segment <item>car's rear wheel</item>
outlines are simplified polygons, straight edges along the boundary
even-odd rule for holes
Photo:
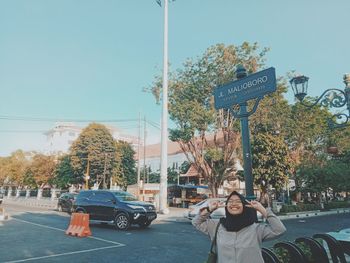
[[[128,215],[124,213],[119,213],[115,218],[115,227],[119,230],[126,230],[128,229],[130,225],[130,221]]]
[[[149,226],[150,226],[151,222],[152,221],[146,221],[142,223],[139,223],[139,225],[141,228],[145,228]]]

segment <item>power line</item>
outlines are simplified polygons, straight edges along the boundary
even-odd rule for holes
[[[40,130],[0,130],[0,133],[44,133],[48,131]]]
[[[138,121],[138,119],[100,119],[102,120],[94,119],[71,119],[51,118],[42,118],[30,117],[16,116],[12,116],[0,115],[0,120],[9,120],[13,121],[17,120],[24,121],[28,121],[47,122],[129,122]]]

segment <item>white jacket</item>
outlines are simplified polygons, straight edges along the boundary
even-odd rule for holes
[[[267,211],[267,223],[255,223],[242,229],[237,232],[231,232],[226,230],[223,225],[220,225],[217,236],[217,247],[218,263],[264,263],[261,252],[261,244],[263,241],[272,239],[278,237],[286,231],[285,227],[278,217],[268,208]],[[192,224],[199,230],[204,233],[209,235],[211,240],[214,238],[216,227],[219,222],[219,219],[209,219],[209,213],[202,215],[198,215],[192,220]]]

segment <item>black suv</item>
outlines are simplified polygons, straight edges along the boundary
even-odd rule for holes
[[[156,211],[154,205],[149,203],[138,201],[136,197],[129,193],[122,191],[96,190],[86,190],[79,193],[73,206],[75,212],[88,213],[90,216],[90,220],[105,223],[113,223],[117,229],[123,230],[127,230],[131,224],[137,224],[142,227],[146,227],[150,225],[153,220],[157,217]]]

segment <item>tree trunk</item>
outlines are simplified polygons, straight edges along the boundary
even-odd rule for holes
[[[302,195],[300,191],[296,192],[295,198],[297,199],[294,201],[299,202],[301,201],[301,195]]]
[[[209,188],[212,194],[212,197],[215,198],[217,197],[217,188],[215,184],[216,183],[209,183]]]
[[[266,188],[264,188],[266,187],[262,188],[260,196],[260,198],[259,202],[265,207],[269,207],[271,206],[270,203],[270,197],[268,193]]]

